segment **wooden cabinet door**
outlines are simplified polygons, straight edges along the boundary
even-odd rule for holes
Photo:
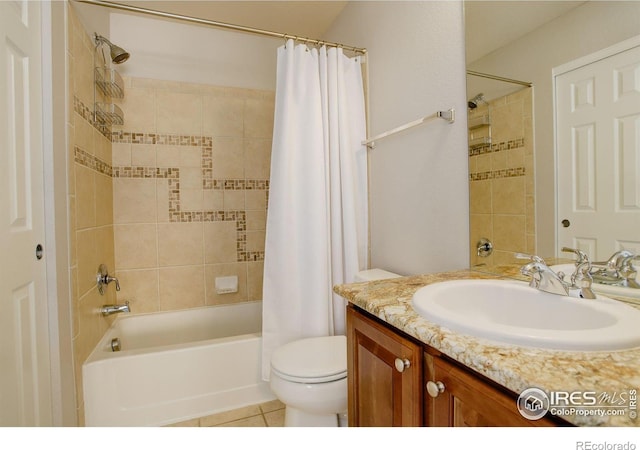
[[[349,426],[419,426],[423,425],[422,412],[423,399],[422,378],[422,350],[420,346],[383,325],[376,320],[366,315],[350,305],[347,309],[348,366],[348,378]],[[402,365],[404,360],[406,368]]]
[[[440,358],[425,353],[425,359],[426,381],[441,382],[444,386],[444,391],[438,394],[435,398],[425,392],[425,406],[426,422],[427,426],[468,427],[495,426],[555,426],[553,422],[546,418],[536,421],[532,421],[521,416],[517,408],[516,400],[473,374],[454,365]]]

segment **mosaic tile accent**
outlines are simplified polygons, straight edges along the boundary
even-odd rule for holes
[[[93,111],[82,102],[78,97],[74,96],[73,100],[74,102],[74,111],[82,117],[89,122],[93,124]]]
[[[111,134],[111,139],[113,143],[146,144],[171,145],[180,146],[195,146],[212,147],[212,137],[206,136],[183,135],[167,134],[144,133],[140,133],[125,131],[113,131]]]
[[[496,143],[472,148],[469,149],[469,156],[477,156],[483,154],[494,153],[524,147],[524,138],[520,138]],[[484,180],[504,178],[525,176],[526,172],[524,167],[516,167],[518,168],[504,169],[500,170],[475,173],[470,173],[470,181],[480,181]]]
[[[111,140],[111,132],[110,128],[98,123],[94,119],[94,115],[93,110],[82,102],[78,97],[74,95],[73,101],[74,107],[74,111],[78,114],[84,119],[88,122],[97,130],[108,139]]]
[[[169,222],[200,222],[235,221],[237,234],[236,238],[237,262],[258,261],[264,260],[264,251],[246,251],[246,211],[242,210],[231,211],[223,210],[183,211],[180,200],[180,169],[173,167],[169,168],[132,166],[120,166],[112,167],[107,163],[75,146],[74,150],[75,162],[114,178],[168,179],[169,195],[168,206]],[[110,136],[113,143],[151,144],[187,146],[202,146],[202,159],[203,189],[222,190],[264,190],[268,202],[269,180],[261,179],[213,179],[212,138],[207,136],[195,136],[126,132],[128,131],[113,131]],[[78,100],[74,105],[82,114],[84,118],[91,117],[93,113]]]
[[[164,168],[142,167],[117,167],[119,166],[113,168],[113,177],[116,178],[172,178],[178,179],[180,171],[179,168]]]
[[[524,147],[524,138],[519,138],[517,139],[479,146],[469,149],[469,156],[475,156],[483,154],[498,152],[513,149]]]
[[[113,175],[113,170],[111,166],[97,157],[88,153],[80,148],[74,145],[74,161],[79,164],[96,171],[107,176],[112,177]]]
[[[211,181],[209,189],[220,190],[269,190],[269,180],[253,179],[214,179],[209,181]]]
[[[213,151],[211,145],[207,145],[202,147],[202,161],[201,165],[202,171],[203,189],[213,189],[214,184],[213,175]]]
[[[114,178],[160,178],[168,180],[169,192],[169,198],[168,209],[170,222],[211,222],[224,221],[235,222],[236,228],[236,240],[237,262],[258,261],[264,260],[264,251],[252,252],[246,250],[246,233],[247,229],[246,210],[217,210],[183,211],[180,199],[180,168],[142,167],[114,167],[112,172]],[[204,190],[264,190],[268,199],[269,180],[261,179],[213,179],[213,160],[212,137],[128,132],[129,131],[115,131],[111,134],[112,142],[117,143],[146,144],[202,147],[202,159],[201,166]]]
[[[490,171],[475,173],[470,174],[470,181],[479,181],[493,179],[505,178],[525,176],[526,172],[524,167],[516,167],[518,168],[505,169],[494,171]]]

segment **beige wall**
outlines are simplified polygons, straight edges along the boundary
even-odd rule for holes
[[[468,153],[467,146],[464,45],[462,2],[418,1],[356,1],[347,5],[330,30],[323,38],[368,49],[370,134],[374,135],[439,111],[456,108],[457,120],[451,125],[442,120],[431,122],[378,142],[375,149],[369,151],[370,193],[371,265],[404,274],[414,274],[466,268],[469,264]]]
[[[470,130],[470,136],[484,136],[491,135],[491,144],[469,149],[470,191],[470,264],[485,264],[489,265],[510,263],[514,262],[513,252],[535,253],[535,220],[532,97],[532,89],[526,88],[513,94],[496,99],[469,112],[469,121],[479,117],[489,115],[490,125]],[[486,238],[493,242],[494,249],[492,255],[485,257],[477,257],[476,244],[480,238]]]
[[[640,34],[640,1],[589,1],[520,39],[469,65],[469,69],[532,82],[534,86],[536,185],[537,231],[538,251],[542,257],[555,255],[555,178],[552,85],[552,69],[558,66]]]
[[[69,85],[68,127],[69,195],[69,217],[70,267],[72,290],[72,338],[75,369],[76,395],[79,424],[83,424],[82,364],[109,326],[110,321],[102,317],[98,312],[101,305],[114,302],[116,298],[113,284],[109,286],[104,296],[99,295],[96,284],[96,275],[99,264],[105,263],[111,272],[115,272],[111,166],[111,143],[108,137],[108,130],[99,131],[92,121],[93,101],[93,56],[94,46],[92,40],[75,13],[73,6],[68,5],[68,19],[67,53]]]
[[[122,288],[118,295],[119,301],[130,300],[133,313],[163,311],[261,299],[266,214],[274,104],[274,91],[233,88],[127,77],[125,98],[119,102],[125,114],[125,124],[113,132],[113,177],[116,269]],[[216,294],[215,277],[238,276],[239,287],[237,294]]]

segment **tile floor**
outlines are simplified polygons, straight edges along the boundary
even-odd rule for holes
[[[285,405],[278,400],[274,400],[269,402],[249,406],[212,415],[173,424],[168,426],[175,427],[278,427],[284,427]]]

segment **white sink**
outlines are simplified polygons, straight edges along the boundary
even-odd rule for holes
[[[416,312],[426,319],[454,331],[499,342],[548,349],[590,351],[621,350],[640,346],[640,310],[620,302],[598,295],[598,299],[590,300],[550,294],[530,287],[526,283],[498,280],[456,280],[437,283],[423,287],[414,294],[412,304]]]
[[[640,299],[640,289],[617,286],[606,285],[593,282],[592,287],[593,291],[609,295],[626,297],[636,299]],[[567,281],[575,270],[575,264],[561,264],[559,265],[555,265],[550,267],[553,271],[557,273],[561,271],[565,273]],[[640,283],[640,278],[636,280]]]

